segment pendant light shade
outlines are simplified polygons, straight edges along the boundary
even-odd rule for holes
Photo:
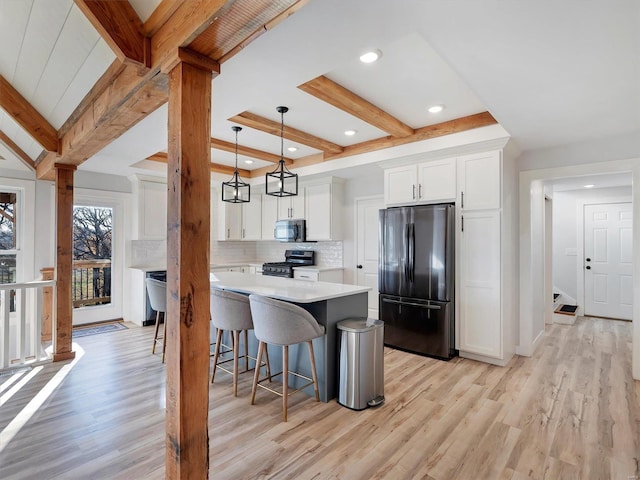
[[[278,197],[298,196],[298,175],[291,172],[286,168],[284,160],[284,118],[284,114],[288,111],[288,107],[280,106],[276,109],[281,115],[281,157],[275,170],[265,175],[266,194]]]
[[[245,203],[250,201],[250,185],[242,180],[239,175],[237,164],[238,164],[238,132],[242,130],[242,128],[238,126],[233,126],[232,129],[235,133],[235,170],[230,180],[222,183],[222,201],[233,203]]]

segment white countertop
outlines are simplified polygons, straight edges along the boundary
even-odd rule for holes
[[[368,292],[371,288],[362,286],[323,282],[310,282],[281,277],[256,275],[236,272],[216,272],[214,275],[217,280],[211,282],[211,288],[215,288],[249,294],[257,294],[281,300],[297,303],[310,303]]]

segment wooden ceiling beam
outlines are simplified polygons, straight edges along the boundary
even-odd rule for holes
[[[280,156],[259,150],[244,146],[238,145],[238,154],[252,158],[269,162],[276,163],[280,161]],[[219,139],[211,138],[211,148],[228,152],[235,153],[236,144]],[[285,164],[289,165],[293,163],[292,159],[285,157]]]
[[[406,144],[461,132],[498,123],[488,111],[436,124],[427,126],[416,129],[413,135],[406,137],[394,137],[390,136],[359,143],[346,147],[343,152],[336,154],[325,154],[325,161],[361,154]]]
[[[393,147],[405,144],[429,139],[491,125],[498,123],[488,111],[445,122],[416,129],[414,134],[408,137],[394,137],[390,136],[359,143],[346,147],[341,154],[315,154],[294,161],[290,169],[294,169],[351,156]],[[251,170],[251,178],[259,177],[272,170],[274,167],[265,167]]]
[[[171,16],[172,16],[183,1],[184,0],[163,0],[154,10],[147,20],[144,22],[142,30],[145,36],[151,37],[159,30],[161,26],[165,24]]]
[[[224,8],[228,8],[226,0],[191,0],[180,3],[171,16],[160,26],[151,39],[151,57],[152,65],[157,66],[162,64],[167,58],[172,57],[179,48],[186,47],[214,22]]]
[[[297,87],[311,95],[344,111],[365,122],[378,128],[394,137],[407,137],[413,134],[414,130],[410,127],[378,107],[335,82],[324,76],[320,76]]]
[[[4,109],[27,133],[47,151],[58,151],[58,134],[55,128],[7,81],[4,77],[0,75],[0,108]]]
[[[342,146],[285,125],[283,134],[286,139],[326,152],[334,154],[339,154],[344,150]],[[281,127],[281,123],[251,113],[246,111],[229,119],[229,121],[236,123],[280,137]]]
[[[150,39],[143,34],[143,25],[136,12],[131,5],[128,0],[74,0],[77,6],[96,29],[121,62],[130,61],[151,68],[150,49]]]
[[[2,143],[17,156],[22,163],[26,166],[32,170],[35,170],[35,162],[8,136],[0,129],[0,142]]]
[[[230,175],[234,173],[235,168],[230,166],[214,163],[212,162],[210,168],[211,172],[217,173],[228,174]],[[147,156],[147,160],[167,164],[168,162],[168,154],[164,152],[159,152],[148,157]],[[238,173],[242,176],[248,178],[250,177],[250,170],[238,169]]]

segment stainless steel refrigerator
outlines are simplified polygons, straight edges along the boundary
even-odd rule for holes
[[[455,311],[454,306],[454,204],[439,204],[410,207],[395,207],[379,211],[379,318],[384,321],[384,341],[386,345],[419,354],[448,360],[455,355],[454,328]]]

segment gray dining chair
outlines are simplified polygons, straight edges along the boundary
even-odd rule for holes
[[[316,401],[319,401],[319,391],[312,340],[324,335],[325,330],[323,326],[318,324],[314,317],[300,306],[258,295],[249,295],[255,335],[259,342],[257,359],[259,363],[268,345],[282,346],[283,360],[282,372],[270,375],[269,380],[275,376],[282,375],[282,393],[260,383],[268,378],[259,379],[259,369],[255,370],[252,388],[251,404],[254,404],[257,387],[263,388],[282,397],[283,415],[283,420],[287,422],[287,409],[289,396],[311,385],[314,387]],[[312,373],[312,378],[289,370],[289,346],[305,342],[307,344]],[[293,375],[309,382],[289,393],[289,375]]]
[[[166,282],[151,278],[147,278],[146,283],[147,291],[149,298],[151,308],[156,311],[155,330],[152,350],[152,354],[155,354],[156,345],[161,342],[162,344],[162,362],[164,363],[165,359],[166,343],[166,309],[167,289]],[[163,333],[162,337],[158,337],[161,313],[162,314],[163,324]]]

